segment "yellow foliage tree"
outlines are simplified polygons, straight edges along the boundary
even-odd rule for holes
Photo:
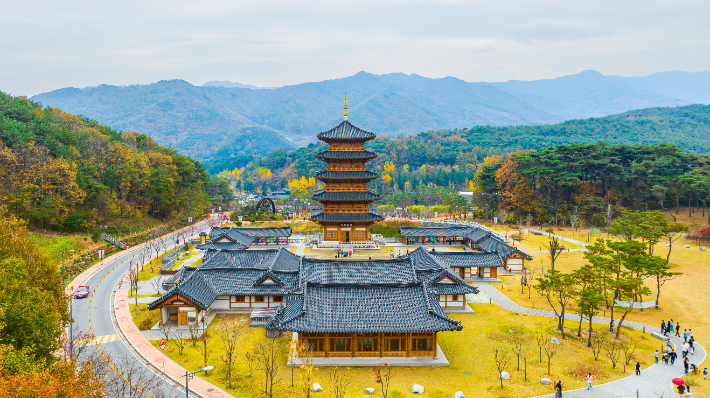
[[[396,173],[396,166],[390,161],[386,161],[384,165],[384,173],[388,174],[392,174]]]

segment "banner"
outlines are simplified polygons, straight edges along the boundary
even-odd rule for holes
[[[494,217],[494,224],[497,224],[498,218],[496,217]]]
[[[97,251],[98,255],[98,258],[103,259],[105,254],[105,250],[103,249],[98,249]]]
[[[192,223],[192,217],[190,217],[192,216],[188,217],[188,222],[191,223]]]
[[[164,351],[166,347],[166,343],[164,338],[162,339],[161,340],[161,341],[159,345],[160,349]]]

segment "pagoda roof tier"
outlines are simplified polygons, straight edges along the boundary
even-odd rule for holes
[[[323,212],[318,214],[311,216],[310,220],[318,222],[371,222],[380,221],[385,218],[373,213],[327,213]]]
[[[377,192],[371,191],[331,191],[319,190],[312,195],[312,199],[320,201],[373,201],[383,199]]]
[[[353,125],[345,119],[341,124],[327,131],[319,133],[317,137],[322,140],[326,141],[335,139],[336,140],[340,139],[351,140],[362,140],[366,141],[376,138],[374,133],[365,131]]]
[[[321,180],[326,180],[330,179],[337,180],[359,180],[357,179],[368,180],[375,179],[379,178],[379,175],[373,172],[367,171],[326,171],[328,170],[315,173],[314,177]]]
[[[327,150],[322,152],[317,153],[316,157],[320,159],[373,159],[377,157],[377,154],[374,152],[369,150],[355,151],[337,151]]]

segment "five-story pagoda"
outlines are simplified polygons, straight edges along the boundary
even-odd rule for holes
[[[367,170],[365,164],[377,157],[376,153],[364,148],[364,143],[375,138],[375,134],[359,129],[347,121],[347,97],[345,97],[344,121],[335,128],[318,134],[318,139],[328,144],[329,148],[315,156],[327,163],[326,169],[315,174],[315,178],[321,180],[325,185],[325,189],[315,192],[312,198],[323,204],[323,212],[311,216],[311,220],[323,225],[323,236],[325,241],[338,241],[346,243],[354,241],[369,241],[369,228],[371,224],[384,218],[370,212],[369,204],[382,198],[366,186],[369,181],[379,178],[377,174]]]

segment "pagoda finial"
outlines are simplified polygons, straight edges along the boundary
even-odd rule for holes
[[[347,92],[345,89],[344,104],[344,120],[348,121],[346,120],[348,119],[347,112]]]

